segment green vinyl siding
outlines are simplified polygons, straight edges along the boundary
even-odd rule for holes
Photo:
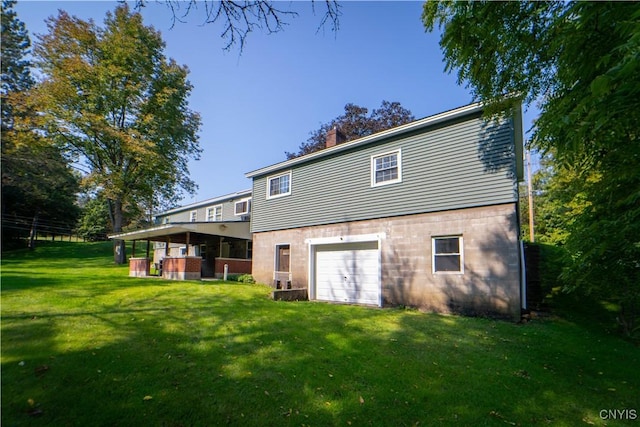
[[[291,194],[275,199],[266,199],[267,177],[281,172],[276,172],[254,177],[252,231],[256,232],[437,211],[512,202],[517,201],[517,185],[513,127],[510,119],[487,123],[476,115],[465,120],[425,129],[410,135],[376,142],[307,162],[301,162],[281,171],[291,170]],[[371,186],[371,157],[395,151],[401,150],[401,182],[378,186]]]
[[[169,222],[175,223],[178,222],[190,222],[191,214],[192,211],[197,211],[197,222],[207,222],[207,210],[212,207],[222,205],[222,217],[221,221],[241,221],[242,217],[250,215],[250,211],[248,215],[235,215],[235,203],[251,197],[250,191],[234,198],[224,200],[214,199],[208,204],[206,200],[200,203],[185,206],[181,208],[173,209],[169,212],[157,215],[157,223],[162,224],[165,217],[169,216]]]

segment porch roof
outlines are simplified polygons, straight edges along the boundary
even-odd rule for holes
[[[183,222],[169,223],[144,229],[129,232],[107,235],[111,239],[126,240],[131,241],[139,240],[164,241],[169,237],[173,243],[185,243],[187,234],[190,233],[190,242],[197,243],[198,237],[215,236],[220,236],[248,240],[252,240],[252,235],[249,221],[227,221],[223,222]]]

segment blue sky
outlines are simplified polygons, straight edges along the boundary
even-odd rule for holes
[[[310,2],[282,2],[277,5],[299,12],[297,17],[288,19],[289,24],[283,32],[269,35],[257,31],[250,34],[242,54],[237,48],[227,52],[223,50],[225,43],[220,37],[222,27],[217,24],[202,25],[204,15],[194,11],[187,19],[171,28],[171,12],[162,4],[151,0],[142,12],[145,25],[151,25],[161,32],[166,44],[165,55],[190,68],[189,80],[194,85],[189,108],[201,114],[200,144],[203,152],[200,160],[189,162],[190,177],[199,185],[196,196],[183,199],[184,204],[250,188],[251,183],[243,173],[285,160],[285,151],[296,151],[300,143],[306,141],[311,131],[341,114],[346,103],[354,103],[373,110],[384,100],[401,102],[417,119],[470,103],[472,99],[469,90],[457,84],[455,75],[445,73],[438,33],[426,33],[420,19],[423,2],[375,2],[341,1],[340,29],[334,34],[329,26],[317,32],[325,2],[317,1],[315,16]],[[62,9],[75,16],[102,24],[107,11],[115,9],[116,2],[80,1],[71,2],[19,0],[15,8],[19,19],[25,23],[31,35],[46,32],[45,18],[57,15],[57,10]],[[525,129],[529,128],[535,112],[525,112]]]

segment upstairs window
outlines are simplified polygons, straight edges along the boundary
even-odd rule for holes
[[[190,212],[190,222],[196,222],[197,220],[197,211],[195,210]]]
[[[401,182],[401,154],[400,150],[375,156],[372,156],[371,172],[372,186],[384,185],[399,182]]]
[[[218,205],[211,207],[207,208],[207,221],[213,222],[217,222],[222,221],[222,205]]]
[[[291,193],[291,171],[280,175],[269,177],[267,180],[267,198],[273,198],[287,195]]]
[[[434,237],[432,240],[432,249],[433,257],[432,264],[434,273],[463,273],[463,241],[462,236],[454,236],[450,237]]]
[[[246,200],[241,200],[235,203],[234,211],[236,216],[245,215],[249,213],[250,205],[250,200],[248,199],[244,199]]]

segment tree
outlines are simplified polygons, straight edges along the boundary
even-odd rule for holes
[[[78,213],[78,209],[75,203],[75,194],[78,190],[78,177],[69,168],[67,162],[55,147],[47,146],[42,138],[30,127],[25,125],[34,114],[25,104],[25,95],[35,82],[30,73],[31,62],[26,59],[31,45],[29,36],[24,23],[19,20],[13,8],[15,1],[4,0],[2,4],[2,75],[1,106],[2,114],[1,129],[2,159],[2,240],[3,248],[15,246],[30,231],[34,238],[37,224],[53,224],[66,230],[73,229]],[[29,247],[33,247],[32,239]]]
[[[199,9],[204,18],[202,23],[209,24],[221,22],[223,29],[221,36],[226,42],[224,49],[229,50],[238,43],[242,52],[247,38],[250,33],[257,29],[263,30],[270,34],[282,31],[287,24],[287,18],[298,16],[296,12],[281,8],[280,4],[274,5],[274,1],[262,0],[228,1],[210,0],[191,0],[187,1],[171,0],[165,0],[164,4],[171,10],[173,23],[180,22],[190,14]],[[327,23],[331,24],[333,31],[337,31],[339,26],[340,6],[336,0],[324,0],[325,12],[322,16],[318,29],[324,28]],[[135,8],[139,10],[147,5],[148,0],[135,0]],[[315,0],[310,1],[315,14]]]
[[[325,148],[326,138],[327,131],[337,127],[345,136],[347,141],[360,138],[366,136],[410,122],[415,119],[411,112],[403,107],[399,102],[391,102],[384,100],[381,104],[380,108],[373,110],[371,114],[367,117],[368,109],[351,103],[346,104],[344,108],[344,113],[328,122],[321,125],[319,129],[313,131],[307,141],[301,144],[297,153],[286,152],[287,159],[290,159],[315,152]]]
[[[1,46],[2,58],[0,65],[2,74],[1,97],[1,124],[3,130],[10,129],[13,124],[13,106],[9,98],[9,94],[23,92],[30,88],[34,82],[30,72],[31,63],[26,58],[31,46],[29,35],[23,22],[19,20],[13,8],[16,2],[12,0],[2,0],[1,31],[2,42]]]
[[[510,2],[486,3],[426,2],[423,11],[423,21],[428,31],[437,24],[445,28],[440,42],[445,55],[447,71],[457,70],[459,82],[467,82],[475,96],[499,109],[510,104],[505,94],[520,94],[527,105],[538,100],[541,111],[532,140],[533,147],[553,155],[557,185],[581,208],[572,212],[573,218],[559,225],[566,233],[565,245],[574,260],[564,276],[571,284],[567,289],[580,289],[615,302],[620,306],[618,319],[627,335],[637,333],[640,313],[640,183],[640,145],[638,139],[638,125],[640,118],[640,3],[562,2]]]
[[[81,216],[78,222],[77,233],[86,240],[95,241],[106,239],[109,230],[109,219],[108,204],[99,193],[93,197],[87,197],[83,203]]]
[[[164,44],[158,31],[143,25],[140,14],[132,13],[125,3],[117,7],[113,13],[108,13],[101,28],[91,21],[86,22],[60,11],[58,17],[47,20],[48,33],[39,37],[34,49],[36,62],[45,76],[33,92],[31,99],[38,110],[39,125],[44,132],[87,170],[85,185],[101,191],[108,201],[111,225],[114,232],[121,231],[127,220],[125,216],[127,206],[136,206],[143,201],[179,200],[183,191],[193,192],[195,185],[189,177],[187,163],[190,158],[198,159],[201,150],[198,144],[199,115],[188,108],[188,97],[192,88],[187,79],[188,69],[163,55]],[[125,262],[124,241],[115,241],[114,253],[116,264]]]

